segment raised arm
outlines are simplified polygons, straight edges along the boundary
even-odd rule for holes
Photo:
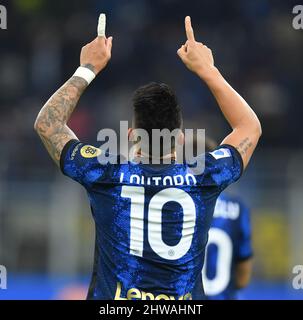
[[[178,54],[189,70],[197,74],[207,85],[213,94],[220,108],[226,119],[232,128],[232,132],[226,137],[222,143],[231,145],[238,149],[243,159],[245,169],[256,147],[262,132],[260,123],[256,115],[245,100],[230,86],[220,73],[218,69],[214,66],[214,61],[212,51],[202,43],[196,41],[191,23],[190,17],[186,17],[185,22],[185,26],[188,41],[178,50]]]
[[[104,29],[100,30],[100,22],[98,31],[99,35],[96,39],[82,48],[80,60],[80,67],[72,78],[71,78],[51,97],[43,107],[38,115],[34,126],[36,130],[53,160],[59,165],[61,153],[66,143],[73,139],[78,139],[73,132],[67,125],[68,122],[82,94],[88,86],[90,81],[105,68],[111,57],[112,41],[112,37],[105,38],[105,23],[103,20]]]

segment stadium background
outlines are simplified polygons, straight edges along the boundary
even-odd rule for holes
[[[159,0],[88,0],[84,1],[10,0],[9,2],[1,1],[8,8],[8,31],[0,30],[0,143],[1,147],[0,168],[0,263],[8,269],[8,290],[0,290],[0,299],[51,299],[81,297],[88,283],[92,266],[94,232],[85,193],[79,186],[63,177],[47,155],[33,129],[34,120],[40,108],[53,91],[72,74],[78,65],[80,47],[95,37],[97,16],[101,11],[108,14],[108,34],[114,36],[113,59],[109,66],[84,95],[70,124],[82,140],[94,142],[99,128],[117,128],[120,120],[130,120],[131,93],[137,86],[153,80],[167,82],[175,88],[183,107],[187,128],[206,128],[208,134],[220,140],[229,130],[212,97],[199,80],[186,70],[176,55],[177,48],[184,40],[183,19],[186,14],[192,16],[197,38],[213,49],[217,65],[231,82],[248,100],[261,118],[264,133],[260,146],[243,179],[229,191],[242,195],[252,209],[253,237],[255,256],[252,284],[241,295],[245,298],[302,299],[303,291],[292,289],[293,265],[303,264],[303,201],[302,162],[303,156],[302,125],[303,77],[302,72],[303,30],[294,30],[292,26],[292,8],[298,1],[271,0],[207,0],[199,1]]]

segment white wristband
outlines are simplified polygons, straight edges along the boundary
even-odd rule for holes
[[[80,65],[74,74],[74,76],[76,76],[84,79],[88,84],[88,85],[94,80],[96,76],[94,72],[89,69],[85,67],[81,67]]]

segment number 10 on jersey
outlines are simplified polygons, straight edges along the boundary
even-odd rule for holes
[[[196,210],[194,202],[190,195],[182,189],[174,188],[170,188],[164,189],[155,194],[151,199],[150,202],[145,204],[145,187],[129,186],[123,186],[121,194],[122,198],[128,198],[131,200],[130,209],[130,253],[137,256],[143,257],[144,241],[144,206],[148,205],[147,218],[148,242],[153,251],[158,255],[164,259],[171,260],[176,260],[182,258],[189,250],[191,246],[196,222]],[[163,225],[162,220],[162,214],[170,214],[163,211],[163,206],[169,202],[176,202],[183,208],[183,217],[182,234],[178,243],[174,246],[170,246],[165,243],[162,238],[162,229]]]

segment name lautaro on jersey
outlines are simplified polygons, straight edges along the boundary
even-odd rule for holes
[[[130,175],[129,177],[125,176],[125,173],[121,173],[120,176],[120,183],[125,183],[129,184],[142,185],[165,186],[180,186],[184,185],[193,186],[197,184],[197,181],[194,175],[189,173],[185,175],[165,176],[154,176],[150,177],[142,176],[134,174]]]

